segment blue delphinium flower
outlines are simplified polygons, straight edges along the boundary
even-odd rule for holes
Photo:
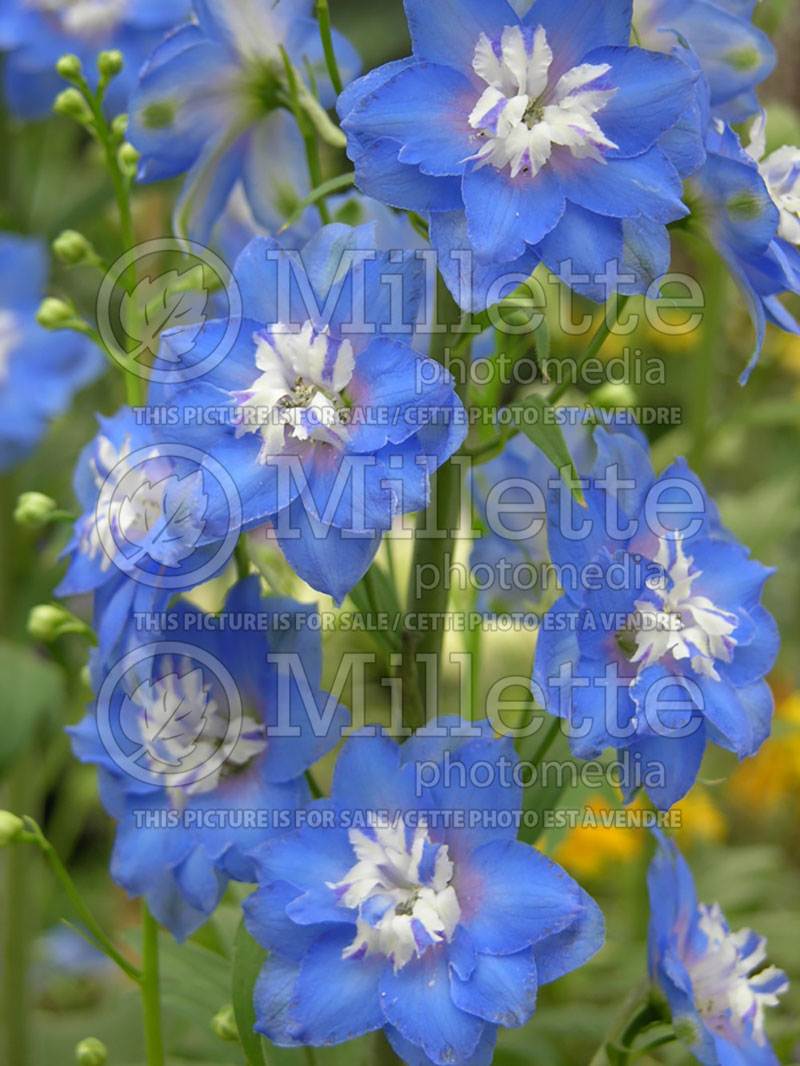
[[[649,933],[649,960],[651,976],[668,1000],[676,1033],[703,1066],[777,1066],[778,1060],[765,1032],[765,1007],[778,1005],[778,996],[788,989],[786,974],[773,966],[763,967],[766,957],[766,940],[746,928],[733,934],[719,905],[698,903],[690,869],[674,843],[658,834],[658,849],[648,873],[651,914]]]
[[[718,123],[708,132],[708,155],[706,165],[691,181],[697,216],[715,247],[726,263],[744,298],[756,331],[756,343],[753,355],[740,380],[746,383],[763,347],[767,323],[771,323],[788,332],[800,333],[800,325],[779,298],[788,293],[800,294],[800,201],[798,197],[800,157],[796,149],[788,147],[761,161],[765,151],[763,120],[759,120],[750,154],[743,149],[738,137],[728,126]]]
[[[313,0],[194,0],[195,21],[177,30],[156,50],[141,73],[139,85],[132,98],[128,138],[141,153],[138,180],[146,183],[189,172],[175,212],[178,228],[199,241],[206,241],[236,184],[244,191],[255,220],[270,229],[275,209],[260,180],[263,162],[279,157],[289,98],[281,46],[302,79],[311,69],[322,107],[333,104],[333,92],[325,63],[317,23],[310,17]],[[334,34],[334,44],[343,78],[351,78],[361,66],[357,55],[342,35]]]
[[[548,507],[548,538],[551,556],[565,592],[544,617],[536,649],[534,691],[549,712],[567,719],[573,753],[591,759],[610,746],[626,754],[626,793],[629,798],[642,783],[658,808],[668,808],[685,795],[694,782],[708,741],[734,752],[741,758],[754,754],[769,734],[774,700],[764,678],[776,658],[779,640],[774,622],[760,602],[762,588],[771,571],[750,559],[748,551],[723,528],[713,504],[682,458],[656,478],[646,452],[633,438],[595,431],[598,458],[584,492],[588,510],[579,507],[566,490],[552,492]]]
[[[244,318],[237,342],[222,362],[188,386],[164,385],[151,387],[150,402],[173,412],[170,439],[182,439],[204,450],[231,473],[241,496],[245,529],[272,523],[279,545],[293,568],[308,583],[340,601],[365,573],[395,515],[426,508],[431,474],[459,447],[466,434],[464,413],[450,376],[440,365],[409,348],[424,286],[422,265],[411,252],[397,257],[376,250],[374,223],[355,228],[334,224],[321,229],[300,255],[302,270],[289,282],[298,255],[265,238],[256,238],[239,257],[234,271],[244,300]],[[225,322],[206,322],[188,358],[200,362],[216,350]],[[177,342],[183,352],[180,330],[165,333],[163,344]],[[197,416],[205,408],[215,413],[212,420]]]
[[[151,429],[130,408],[124,408],[112,418],[99,418],[100,431],[80,455],[73,484],[82,511],[64,553],[70,559],[69,567],[55,594],[62,596],[95,593],[94,618],[101,649],[117,645],[131,613],[162,610],[173,597],[220,575],[230,560],[241,523],[241,503],[228,473],[208,463],[208,457],[200,450],[156,442]]]
[[[521,1027],[534,1011],[537,988],[584,964],[603,944],[603,919],[595,903],[564,871],[532,847],[517,841],[514,817],[520,810],[521,790],[511,783],[516,759],[510,739],[495,739],[485,721],[479,728],[449,718],[435,736],[418,734],[401,747],[385,736],[356,734],[347,741],[335,767],[331,799],[311,805],[307,826],[256,849],[259,890],[245,902],[245,919],[250,932],[270,953],[255,988],[256,1028],[280,1046],[336,1044],[382,1028],[399,1056],[411,1065],[488,1066],[499,1026]]]
[[[655,257],[665,270],[666,223],[685,216],[679,173],[659,143],[693,103],[696,71],[678,59],[630,46],[632,0],[562,2],[545,0],[515,5],[522,17],[504,0],[456,0],[445,5],[406,0],[414,56],[375,70],[346,89],[337,102],[359,186],[368,195],[430,216],[432,242],[440,254],[440,267],[457,300],[472,310],[486,306],[490,287],[504,273],[530,273],[540,258],[576,289],[600,300],[607,295],[608,264],[634,276],[618,284],[619,291],[644,291],[653,279],[642,263]],[[471,284],[462,277],[461,262],[450,253],[464,248],[475,254]],[[639,251],[635,256],[625,252],[626,244]]]
[[[521,600],[531,602],[541,598],[533,582],[539,580],[533,568],[547,563],[546,504],[551,479],[558,479],[559,473],[551,461],[522,433],[508,442],[497,457],[475,468],[472,473],[473,502],[479,520],[483,527],[481,536],[475,539],[470,556],[470,567],[473,580],[479,589],[478,604],[483,609],[496,605],[503,607]],[[595,453],[588,411],[584,408],[565,408],[560,411],[562,431],[574,465],[578,473],[589,473],[594,463]],[[612,432],[626,432],[646,446],[644,437],[631,418],[600,414],[599,416]]]
[[[66,410],[75,392],[98,376],[103,366],[103,358],[98,348],[82,337],[67,331],[47,331],[36,322],[36,314],[43,298],[47,275],[47,252],[44,244],[34,239],[0,234],[0,470],[8,470],[26,457],[44,435],[50,419]]]
[[[777,58],[774,46],[765,33],[753,25],[751,19],[756,0],[634,0],[634,25],[643,47],[660,51],[671,51],[677,34],[686,40],[696,54],[710,91],[710,103],[713,114],[734,123],[742,121],[757,111],[759,106],[755,90],[773,71]]]
[[[145,896],[155,916],[181,940],[199,926],[215,908],[228,880],[255,881],[250,850],[269,836],[308,799],[303,772],[338,742],[347,723],[347,711],[321,690],[321,638],[311,619],[314,609],[285,599],[261,597],[258,576],[251,576],[231,589],[219,616],[206,615],[182,601],[165,615],[159,632],[138,632],[139,643],[118,664],[95,653],[91,666],[96,702],[81,724],[69,730],[76,757],[99,767],[101,799],[109,812],[119,822],[111,867],[112,876],[132,896]],[[303,673],[294,672],[288,659],[269,662],[268,655],[299,656]]]
[[[187,19],[191,0],[164,0],[163,4],[148,0],[0,0],[0,50],[9,51],[5,61],[4,80],[5,96],[11,111],[21,118],[30,120],[47,116],[64,82],[55,72],[56,61],[65,53],[76,54],[81,59],[87,79],[94,89],[97,82],[96,58],[101,51],[115,49],[123,53],[125,64],[121,73],[112,80],[106,95],[108,114],[115,115],[127,111],[129,94],[136,83],[138,70],[166,32]]]

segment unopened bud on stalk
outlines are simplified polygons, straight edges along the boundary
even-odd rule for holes
[[[94,640],[94,633],[87,624],[61,606],[54,604],[47,604],[34,607],[29,614],[27,628],[30,635],[35,639],[45,643],[50,643],[67,634],[79,634]]]
[[[64,54],[58,60],[56,64],[56,70],[59,75],[66,80],[71,81],[77,81],[82,77],[83,73],[81,61],[77,55],[71,54]]]
[[[53,109],[56,113],[75,120],[83,124],[88,123],[92,117],[90,108],[85,98],[75,87],[63,90],[55,99]]]
[[[0,847],[5,847],[15,843],[23,832],[25,827],[21,818],[6,810],[0,810]]]
[[[94,1037],[88,1037],[83,1040],[76,1046],[75,1053],[75,1057],[79,1066],[104,1066],[107,1060],[107,1048],[100,1040]]]
[[[124,142],[120,147],[118,154],[118,160],[121,168],[125,171],[132,174],[135,173],[140,157],[140,153],[133,145],[128,142]]]
[[[75,313],[73,308],[66,302],[57,298],[48,297],[43,300],[36,314],[36,320],[44,329],[56,330],[65,328],[75,321]]]
[[[58,508],[56,502],[51,498],[39,492],[25,492],[19,496],[14,513],[14,520],[21,526],[33,529],[37,529],[45,527]]]
[[[100,74],[104,79],[109,80],[121,72],[124,64],[124,59],[122,53],[117,50],[102,51],[98,56],[97,61],[97,67]]]
[[[97,257],[93,247],[84,235],[75,230],[68,229],[62,232],[52,243],[53,252],[65,264],[72,266],[88,262],[95,262]]]
[[[211,1022],[211,1028],[214,1035],[221,1040],[229,1042],[235,1042],[239,1040],[239,1035],[232,1006],[228,1005],[220,1010],[213,1018]]]

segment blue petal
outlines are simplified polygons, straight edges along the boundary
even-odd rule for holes
[[[385,1018],[404,1038],[422,1049],[432,1061],[440,1066],[466,1060],[475,1052],[484,1029],[484,1023],[473,1015],[464,1012],[455,1005],[451,996],[446,952],[441,948],[426,951],[422,958],[413,958],[396,974],[390,965],[384,969],[380,984],[381,1002]]]
[[[605,282],[609,264],[620,266],[623,250],[622,225],[620,220],[600,216],[568,202],[565,212],[557,225],[536,248],[543,262],[573,290],[599,302],[605,301],[607,295]]]
[[[554,152],[551,162],[552,170],[557,174],[564,193],[569,200],[590,211],[619,218],[634,218],[639,214],[655,222],[669,223],[688,214],[688,210],[681,201],[682,191],[681,179],[664,152],[656,145],[632,159],[610,157],[603,163],[590,159],[577,159],[568,152]]]
[[[488,842],[458,864],[454,884],[462,910],[461,923],[470,934],[479,952],[505,955],[520,951],[570,926],[583,913],[579,886],[558,866],[535,849],[514,840]]]
[[[534,949],[539,985],[543,986],[582,966],[603,947],[605,936],[605,923],[599,907],[589,895],[580,888],[580,897],[583,907],[580,917],[564,930],[537,943]]]
[[[436,176],[459,175],[463,172],[465,160],[474,153],[474,136],[468,120],[475,103],[475,88],[465,76],[447,67],[420,63],[402,70],[359,102],[343,121],[343,130],[358,134],[395,140],[403,146],[399,154],[399,162],[419,165],[423,173]]]
[[[385,1032],[387,1039],[398,1056],[409,1066],[430,1066],[431,1060],[418,1046],[405,1039],[393,1026],[386,1025]],[[497,1027],[492,1025],[486,1025],[482,1036],[474,1053],[460,1066],[490,1066],[493,1057],[497,1033]]]
[[[382,1027],[384,1019],[379,998],[379,981],[388,964],[386,958],[380,954],[362,958],[343,958],[342,953],[353,942],[352,928],[332,930],[320,937],[310,948],[302,963],[288,1012],[288,1029],[295,1038],[313,1046],[324,1046],[347,1041]]]
[[[519,20],[506,0],[438,0],[434,5],[422,0],[404,0],[415,58],[451,66],[455,69],[471,71],[475,49],[482,32],[491,37],[497,34],[506,26],[519,25]]]
[[[294,1047],[300,1045],[288,1031],[288,1014],[289,1006],[293,998],[300,967],[299,962],[284,958],[276,954],[270,954],[260,972],[254,988],[254,1003],[256,1014],[255,1030],[265,1035],[275,1044],[282,1047]]]
[[[462,981],[452,970],[450,978],[452,999],[456,1006],[489,1022],[515,1029],[527,1023],[535,1008],[538,986],[536,961],[531,949],[510,955],[496,956],[477,954],[477,967],[468,981]]]
[[[702,761],[706,744],[706,727],[702,726],[687,737],[665,737],[657,736],[647,737],[632,744],[629,749],[632,755],[640,755],[643,773],[663,773],[663,782],[650,780],[645,783],[647,794],[658,810],[668,810],[685,796],[695,783]]]
[[[463,179],[463,192],[470,240],[478,256],[497,259],[501,263],[516,260],[526,252],[526,244],[537,244],[557,225],[567,207],[564,192],[547,168],[540,171],[533,180],[524,170],[515,178],[491,165],[486,165],[476,169],[468,170]]]
[[[594,0],[570,0],[568,14],[560,0],[535,0],[532,6],[526,2],[523,6],[530,8],[523,21],[532,26],[543,25],[546,30],[549,44],[554,54],[554,61],[551,76],[560,75],[583,62],[588,52],[601,46],[627,45],[631,36],[632,0],[605,0],[601,5]]]

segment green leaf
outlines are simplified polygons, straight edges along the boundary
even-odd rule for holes
[[[267,957],[267,953],[250,935],[242,920],[237,930],[234,945],[232,984],[232,1002],[240,1040],[249,1066],[266,1066],[260,1037],[254,1030],[256,1018],[253,996],[254,987],[261,969]]]
[[[558,471],[568,468],[571,482],[571,492],[580,506],[586,506],[581,489],[577,484],[578,476],[556,415],[556,409],[541,396],[529,396],[511,408],[515,423],[519,428],[544,454],[555,466]]]
[[[0,641],[0,675],[4,680],[4,694],[0,711],[3,722],[3,742],[0,748],[0,777],[8,770],[27,746],[36,727],[44,719],[57,720],[64,696],[62,674],[56,665],[42,658],[29,648],[9,641]]]

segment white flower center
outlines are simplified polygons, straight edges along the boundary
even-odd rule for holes
[[[789,987],[784,973],[772,965],[753,976],[749,976],[766,959],[766,940],[745,929],[733,935],[717,903],[710,907],[702,903],[699,908],[699,928],[707,939],[706,949],[700,957],[687,963],[687,969],[691,979],[695,1005],[708,1026],[725,1037],[733,1040],[750,1030],[759,1044],[767,1043],[764,1028],[764,1007],[778,1005],[778,996]]]
[[[661,538],[655,561],[666,571],[666,579],[652,579],[648,584],[661,602],[657,604],[642,600],[634,603],[638,614],[638,624],[635,636],[636,650],[630,661],[642,663],[642,670],[670,654],[676,660],[689,659],[694,670],[699,674],[718,680],[719,676],[714,665],[716,661],[731,662],[736,643],[731,635],[739,624],[736,616],[717,607],[706,597],[692,593],[692,586],[702,572],[693,568],[693,559],[684,555],[681,535],[669,539]]]
[[[222,778],[245,765],[265,750],[267,745],[263,724],[243,714],[237,741],[221,766],[212,761],[230,730],[230,724],[218,707],[204,681],[202,669],[187,662],[182,673],[177,671],[152,681],[141,682],[121,712],[121,726],[129,739],[141,741],[143,757],[150,771],[163,776],[165,780],[180,775],[180,785],[168,788],[173,801],[179,805],[188,796],[210,792],[217,788]]]
[[[80,549],[92,559],[102,554],[101,570],[109,570],[113,557],[132,564],[147,555],[161,566],[177,568],[197,542],[205,524],[203,518],[207,501],[203,491],[203,473],[198,469],[181,478],[174,473],[172,464],[155,449],[132,466],[126,461],[131,454],[130,438],[126,437],[118,451],[109,439],[101,435],[97,444],[97,455],[91,465],[98,496],[95,511],[83,533]]]
[[[358,910],[356,937],[342,955],[346,958],[359,958],[380,953],[392,960],[395,972],[403,968],[415,954],[420,958],[430,946],[451,940],[460,918],[460,907],[452,883],[454,868],[446,845],[432,843],[425,827],[417,827],[409,846],[405,825],[377,827],[371,836],[355,828],[349,831],[349,839],[358,860],[338,884],[328,884],[339,893],[340,906]]]
[[[10,359],[21,342],[22,334],[18,317],[11,311],[4,309],[0,309],[0,385],[8,378]]]
[[[768,156],[766,154],[766,115],[763,111],[751,129],[751,142],[747,149],[748,154],[757,162],[759,171],[780,214],[778,236],[800,248],[800,148],[793,146],[782,146]]]
[[[554,58],[544,28],[539,26],[533,34],[516,25],[504,29],[499,41],[493,41],[482,33],[475,50],[472,67],[488,85],[469,117],[470,124],[485,143],[475,156],[479,166],[490,164],[501,170],[510,165],[512,178],[523,172],[535,176],[549,160],[554,146],[566,147],[576,157],[605,161],[603,149],[611,150],[619,147],[607,138],[593,116],[607,105],[618,90],[591,86],[611,69],[608,64],[583,64],[568,71],[552,86],[548,75]]]
[[[290,436],[302,440],[315,440],[343,448],[349,438],[347,402],[340,396],[353,377],[355,359],[352,344],[347,340],[337,340],[326,332],[317,332],[308,320],[298,333],[290,333],[281,324],[254,337],[256,343],[255,364],[261,372],[249,389],[232,394],[236,402],[236,436],[240,437],[247,433],[260,433],[263,442],[259,458],[261,463],[283,451],[289,430]]]
[[[34,0],[34,5],[43,12],[60,18],[64,32],[83,38],[90,38],[108,35],[115,29],[122,19],[126,11],[128,0]]]

